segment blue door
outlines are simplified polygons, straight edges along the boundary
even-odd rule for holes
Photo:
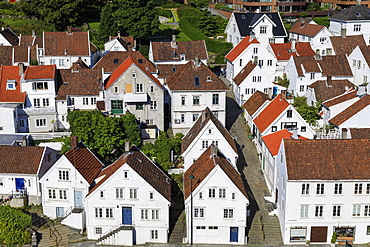
[[[230,227],[230,242],[238,242],[238,227]]]
[[[131,225],[132,223],[132,208],[130,207],[122,207],[122,224]]]
[[[24,183],[24,179],[22,178],[15,178],[16,187],[16,191],[20,191],[24,189],[25,187]]]
[[[82,207],[83,203],[82,202],[82,191],[74,191],[74,195],[75,201],[74,199],[75,203],[75,207]]]

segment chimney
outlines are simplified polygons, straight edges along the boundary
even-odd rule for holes
[[[199,55],[197,54],[195,54],[195,60],[194,58],[195,65],[199,65]]]
[[[36,36],[35,31],[36,30],[32,30],[32,37],[35,37]]]
[[[174,48],[178,47],[177,46],[176,41],[176,35],[172,35],[171,47]]]
[[[22,144],[20,145],[24,146],[28,146],[27,143],[27,136],[23,136],[22,139]]]
[[[349,138],[348,133],[348,129],[346,128],[342,128],[342,139],[348,139]]]
[[[258,56],[255,55],[254,58],[253,63],[256,65],[258,65]]]
[[[318,49],[316,49],[316,54],[314,56],[316,61],[317,60],[321,60],[320,50]]]
[[[346,29],[342,27],[341,28],[341,36],[342,38],[346,38]]]
[[[300,24],[301,28],[303,28],[305,24],[305,22],[303,18],[300,19]]]
[[[67,32],[68,34],[72,34],[72,27],[70,26],[67,27]]]
[[[211,147],[211,157],[216,156],[217,156],[217,152],[218,150],[216,146],[212,144]]]
[[[72,136],[70,137],[71,143],[71,148],[73,149],[77,147],[77,137],[76,136]]]
[[[292,52],[296,52],[296,39],[291,39],[291,50]]]
[[[207,114],[205,110],[203,110],[202,113],[201,117],[201,121],[202,123],[206,120],[207,116]]]
[[[118,38],[122,37],[120,35],[120,31],[118,31],[117,35],[117,39]]]
[[[293,131],[293,135],[290,137],[293,139],[298,139],[298,128],[294,128]]]
[[[273,88],[269,87],[271,88],[268,88],[268,96],[271,100],[272,99],[273,93]]]
[[[129,152],[130,148],[130,142],[129,141],[125,141],[125,152]]]
[[[332,76],[331,75],[327,75],[326,86],[328,87],[332,87]]]
[[[356,0],[356,4],[357,6],[361,6],[361,0]]]
[[[366,94],[366,85],[362,85],[364,84],[358,86],[357,96],[361,96],[365,94]]]
[[[255,39],[255,34],[252,30],[250,33],[250,40],[248,41],[253,41],[251,40]]]
[[[280,96],[280,100],[286,100],[286,90],[281,90]]]
[[[24,64],[23,63],[19,63],[18,65],[19,69],[19,74],[21,77],[24,73]]]

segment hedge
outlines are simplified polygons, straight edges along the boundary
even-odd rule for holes
[[[167,18],[172,18],[173,16],[171,11],[170,10],[162,9],[157,9],[157,11],[158,15],[163,16]]]
[[[9,206],[0,206],[0,245],[12,245],[10,246],[19,245],[23,245],[29,243],[31,239],[31,233],[25,229],[31,225],[32,221],[31,217],[19,210],[13,208]]]

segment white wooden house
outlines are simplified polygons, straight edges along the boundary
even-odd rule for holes
[[[278,194],[277,213],[280,223],[284,245],[304,245],[308,239],[313,244],[329,244],[334,231],[337,232],[337,241],[344,245],[347,241],[356,244],[362,244],[370,242],[370,228],[369,224],[370,210],[369,200],[370,196],[369,164],[370,158],[366,150],[370,148],[369,139],[354,139],[336,140],[331,139],[327,140],[284,140],[279,150],[277,158],[277,190]]]
[[[235,141],[234,139],[221,122],[214,115],[208,107],[204,110],[203,110],[200,116],[183,138],[181,147],[182,151],[181,155],[184,160],[184,167],[185,171],[192,165],[211,144],[219,148],[220,152],[225,156],[235,169],[237,169],[236,164],[237,163],[238,153]]]
[[[253,129],[254,121],[253,123],[254,118],[258,116],[261,111],[268,105],[271,100],[271,99],[268,95],[257,90],[243,105],[244,109],[244,116],[248,125],[250,129]]]
[[[353,83],[358,86],[364,84],[368,84],[370,81],[370,52],[370,48],[366,46],[357,46],[348,57],[348,58],[354,77]]]
[[[119,33],[118,32],[118,36],[115,37],[111,36],[109,37],[109,41],[107,41],[104,45],[104,52],[106,53],[112,51],[128,51],[135,50],[136,45],[135,44],[135,40],[131,37],[121,37]]]
[[[39,185],[40,180],[47,171],[55,162],[57,160],[58,152],[48,147],[22,146],[0,146],[0,196],[4,199],[11,197],[17,197],[17,195],[28,195],[28,204],[40,204],[42,201],[42,193],[40,183]]]
[[[249,199],[240,174],[215,146],[211,145],[184,174],[184,190],[187,233],[186,243],[191,244],[222,244],[243,245],[247,244],[247,238],[245,232],[247,224],[247,211],[249,203]]]
[[[84,208],[84,199],[88,193],[91,185],[93,184],[94,180],[104,166],[96,156],[82,143],[72,143],[72,149],[59,158],[57,162],[47,171],[40,181],[42,185],[42,198],[43,214],[52,219],[59,219],[63,225],[67,225],[73,228],[82,230],[85,228],[86,218],[86,214]],[[72,142],[76,140],[73,137]]]
[[[171,179],[134,145],[129,151],[125,153],[115,162],[102,170],[95,180],[95,185],[90,191],[85,199],[86,225],[87,237],[93,240],[97,240],[98,244],[115,245],[126,245],[145,244],[146,242],[163,243],[167,243],[168,239],[169,219],[169,210],[171,199]]]
[[[6,28],[2,27],[2,29],[0,32],[0,46],[15,46],[19,45],[19,38],[10,28]]]

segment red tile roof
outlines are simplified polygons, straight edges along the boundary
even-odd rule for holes
[[[1,66],[0,69],[0,102],[3,103],[24,103],[25,101],[26,94],[25,92],[21,93],[21,87],[20,83],[21,77],[19,74],[19,67],[17,66]],[[15,90],[7,90],[7,81],[10,80],[14,80],[16,81],[15,86]]]
[[[185,60],[191,60],[195,59],[196,55],[197,55],[199,59],[203,60],[208,59],[208,55],[205,42],[204,40],[200,40],[196,41],[176,41],[173,47],[173,42],[151,42],[152,53],[154,62],[161,61],[173,61],[177,62],[182,60],[180,55],[185,54]],[[174,56],[175,52],[177,55],[177,57]]]
[[[198,135],[207,124],[209,121],[213,122],[213,123],[235,152],[238,153],[235,141],[234,139],[224,126],[222,124],[214,115],[211,110],[207,107],[202,113],[198,120],[194,123],[192,127],[183,138],[182,140],[182,144],[181,149],[182,149],[182,153],[185,151]]]
[[[0,173],[2,174],[6,173],[23,174],[37,174],[40,165],[42,161],[43,155],[46,147],[26,146],[0,146]]]
[[[206,150],[192,165],[184,174],[184,196],[185,200],[190,196],[191,192],[195,190],[205,179],[212,171],[217,165],[222,169],[229,178],[246,198],[249,198],[246,190],[241,176],[238,172],[224,156],[217,150],[217,155],[211,156],[211,148],[217,148],[212,145],[206,149]],[[194,179],[190,179],[190,175],[194,175]]]
[[[90,51],[89,32],[70,32],[72,33],[64,32],[44,32],[44,55],[47,56],[90,56]]]
[[[157,166],[135,146],[130,148],[130,152],[124,154],[119,158],[112,164],[102,170],[98,176],[98,178],[103,177],[90,191],[88,195],[90,194],[98,188],[111,176],[121,167],[125,164],[129,165],[132,169],[136,172],[156,190],[165,198],[169,201],[171,201],[171,179]]]
[[[66,157],[78,171],[86,180],[89,184],[91,184],[104,166],[101,162],[83,143],[79,143],[77,147],[69,151],[65,154]]]
[[[55,77],[56,69],[56,65],[41,65],[39,66],[31,66],[27,67],[25,73],[24,78],[25,80],[42,79],[54,79]]]
[[[278,153],[281,143],[282,140],[285,139],[295,139],[291,136],[294,135],[286,129],[281,129],[283,130],[278,131],[262,137],[263,140],[269,150],[272,155],[272,156],[276,156]],[[298,136],[299,139],[309,139],[301,136]]]
[[[341,125],[343,123],[358,113],[362,110],[370,105],[370,95],[366,95],[360,99],[337,115],[328,121],[331,123],[337,126]]]
[[[191,90],[195,91],[218,90],[226,91],[228,88],[223,81],[206,66],[201,62],[196,66],[194,61],[190,61],[183,66],[174,74],[168,78],[166,82],[169,88],[174,91],[179,90]],[[199,79],[199,86],[196,86],[194,81],[197,76]]]
[[[110,76],[108,81],[105,86],[105,89],[108,89],[130,66],[134,64],[145,74],[155,83],[161,88],[163,89],[164,88],[157,78],[156,78],[139,64],[132,56],[129,56]]]
[[[325,27],[321,25],[312,24],[306,23],[308,24],[301,25],[301,22],[296,22],[289,31],[291,33],[296,33],[296,34],[308,36],[313,37],[315,36]]]
[[[239,86],[245,79],[254,69],[257,65],[251,61],[249,61],[241,71],[236,75],[234,79],[233,79],[236,84],[237,85]]]
[[[313,51],[309,42],[297,42],[295,46],[296,52],[292,52],[291,49],[291,43],[282,43],[280,44],[276,43],[270,44],[271,47],[277,59],[282,61],[289,60],[291,56],[298,56],[296,55],[303,56],[311,56],[315,55],[315,51]]]
[[[277,95],[266,107],[257,117],[254,121],[254,122],[261,133],[266,130],[269,125],[290,105],[285,99],[281,99],[280,95]]]
[[[356,139],[328,139],[326,140],[284,140],[288,180],[369,180],[370,176],[370,139],[364,139],[360,140]]]
[[[257,90],[243,105],[246,110],[251,117],[266,101],[271,101],[267,94],[263,93],[258,90]]]
[[[224,57],[231,62],[233,62],[247,47],[251,44],[259,44],[258,40],[256,39],[254,39],[250,40],[250,36],[247,36],[238,43],[238,44]]]

